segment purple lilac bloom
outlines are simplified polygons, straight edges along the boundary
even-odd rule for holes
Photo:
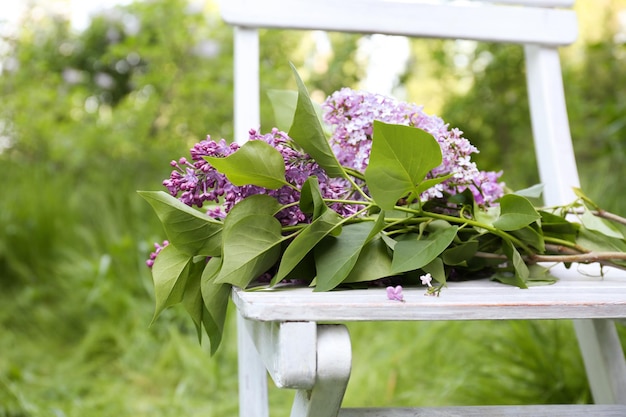
[[[163,244],[155,243],[154,242],[155,251],[151,253],[149,258],[150,259],[146,260],[146,265],[150,268],[152,268],[156,259],[157,255],[167,246],[169,245],[169,241],[165,240],[161,243]]]
[[[256,194],[266,194],[272,196],[283,206],[299,202],[300,192],[288,186],[274,190],[252,185],[236,186],[229,182],[225,175],[221,174],[205,160],[204,156],[226,157],[234,152],[240,147],[236,144],[229,145],[222,139],[218,143],[209,138],[195,145],[191,150],[192,162],[184,158],[170,163],[175,168],[163,184],[169,191],[171,195],[176,197],[187,205],[201,207],[207,202],[213,202],[207,209],[207,214],[215,218],[223,218],[240,201],[249,196]],[[323,169],[308,155],[296,150],[293,141],[286,133],[273,129],[270,133],[262,134],[255,130],[249,131],[249,140],[263,140],[281,153],[285,164],[285,179],[300,189],[309,176],[316,176],[319,181],[322,197],[332,199],[346,199],[351,192],[343,180],[329,178]],[[278,213],[276,217],[285,226],[310,221],[301,211],[298,205],[294,204]],[[330,206],[341,215],[349,216],[359,208],[349,205],[336,203]]]
[[[176,197],[187,205],[201,207],[207,201],[219,203],[221,198],[231,192],[234,186],[227,180],[226,176],[220,173],[205,160],[203,156],[225,157],[236,151],[239,147],[237,143],[229,144],[223,139],[217,142],[208,138],[196,144],[190,151],[192,162],[183,157],[169,164],[174,168],[169,178],[163,181],[163,185],[167,188],[171,195]]]
[[[317,176],[322,196],[328,199],[339,199],[346,198],[349,193],[346,188],[347,184],[328,177],[326,173],[309,155],[296,150],[292,139],[285,133],[275,128],[270,133],[262,134],[254,130],[250,131],[250,140],[262,140],[271,145],[282,154],[285,165],[285,177],[288,182],[300,189],[306,180],[312,176]],[[300,202],[300,192],[288,186],[275,190],[267,190],[261,187],[247,185],[240,188],[240,198],[235,201],[225,203],[227,213],[239,200],[254,194],[267,194],[276,198],[279,203],[285,205]],[[306,215],[300,211],[300,207],[296,204],[279,212],[276,217],[280,220],[283,225],[292,225],[309,221]],[[357,210],[350,205],[340,204],[333,204],[330,206],[342,216],[349,216]]]
[[[456,194],[468,188],[472,191],[478,204],[490,204],[503,195],[503,184],[498,182],[501,173],[479,171],[471,158],[471,154],[479,152],[469,141],[462,136],[463,132],[456,128],[452,129],[439,117],[426,114],[421,106],[396,100],[381,95],[344,88],[330,95],[322,106],[324,113],[324,119],[333,129],[330,143],[339,161],[344,165],[363,172],[367,166],[371,149],[373,124],[374,120],[417,127],[433,135],[440,145],[442,151],[443,161],[440,166],[431,171],[430,176],[435,177],[452,174],[451,178],[425,191],[421,198],[426,200],[444,197],[444,193]]]
[[[390,286],[386,287],[387,298],[390,300],[403,302],[404,301],[403,290],[402,286],[398,285],[396,287]]]

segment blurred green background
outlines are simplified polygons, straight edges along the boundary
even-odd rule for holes
[[[153,299],[151,276],[144,263],[154,243],[165,237],[150,207],[135,194],[138,189],[159,189],[170,171],[169,161],[187,154],[189,148],[208,134],[232,140],[232,30],[221,22],[215,1],[189,4],[184,0],[136,1],[99,13],[84,30],[75,30],[64,15],[41,13],[42,8],[30,7],[14,33],[5,33],[0,43],[0,322],[0,417],[55,416],[224,416],[237,414],[236,345],[232,310],[224,343],[214,358],[198,343],[192,323],[179,308],[166,311],[152,327]],[[484,322],[352,324],[355,367],[344,404],[348,406],[533,403],[572,403],[592,401],[570,322]],[[460,128],[482,151],[477,160],[483,170],[505,170],[504,180],[514,189],[538,183],[530,134],[521,47],[431,40],[413,40],[407,68],[398,76],[394,92],[401,98],[425,104],[425,110]],[[626,133],[626,0],[578,1],[581,30],[580,41],[562,51],[563,69],[571,126],[584,190],[605,208],[625,215]],[[320,53],[313,33],[262,31],[263,89],[294,88],[288,62],[295,64],[318,99],[343,86],[357,87],[366,74],[367,59],[359,53],[362,38],[356,35],[328,34],[330,48]],[[272,389],[269,396],[276,415],[287,415],[293,393]],[[273,123],[267,99],[263,96],[263,130],[269,130]]]

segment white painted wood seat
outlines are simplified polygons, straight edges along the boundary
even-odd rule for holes
[[[424,297],[424,289],[405,289],[405,303],[389,301],[383,288],[315,293],[309,288],[279,288],[257,291],[233,290],[233,298],[239,317],[240,416],[245,417],[267,417],[267,371],[277,386],[297,390],[291,417],[362,416],[366,417],[425,416],[626,416],[626,362],[613,320],[626,318],[626,273],[612,270],[602,279],[590,277],[573,269],[558,271],[562,279],[554,285],[522,290],[485,280],[450,283],[440,297]],[[539,319],[573,319],[594,399],[595,405],[464,407],[377,409],[340,409],[351,368],[351,341],[345,326],[339,323],[354,321],[470,320]],[[250,128],[259,125],[259,60],[258,28],[312,29],[517,43],[524,45],[534,141],[541,179],[545,187],[545,203],[551,205],[570,203],[574,198],[571,187],[579,185],[565,105],[558,48],[573,42],[577,35],[577,23],[571,0],[432,1],[408,0],[224,0],[220,7],[224,20],[235,27],[235,136],[242,139]]]

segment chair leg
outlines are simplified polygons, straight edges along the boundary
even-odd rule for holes
[[[239,396],[239,413],[240,417],[269,417],[267,381],[267,375],[265,366],[246,327],[244,318],[237,314],[238,356]]]
[[[574,321],[575,328],[583,357],[593,397],[596,404],[626,404],[626,363],[623,350],[613,321],[608,319],[587,319]]]
[[[319,325],[317,333],[317,366],[315,386],[309,390],[298,390],[292,408],[291,417],[337,417],[347,386],[351,370],[351,345],[350,338],[347,328],[343,325]]]

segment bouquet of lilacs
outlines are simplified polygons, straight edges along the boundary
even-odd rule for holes
[[[506,192],[499,173],[480,171],[470,157],[478,151],[457,128],[450,128],[441,118],[426,114],[421,107],[376,94],[345,89],[332,93],[322,105],[322,121],[300,78],[294,71],[298,85],[297,101],[288,133],[273,128],[268,134],[250,129],[248,141],[244,145],[208,138],[192,147],[190,157],[172,161],[173,172],[163,183],[169,192],[139,192],[155,208],[169,240],[157,245],[147,262],[152,269],[157,303],[155,317],[168,306],[182,302],[200,332],[204,326],[214,352],[220,342],[231,287],[309,285],[317,292],[350,287],[383,286],[390,300],[402,300],[402,285],[426,285],[426,295],[438,295],[449,280],[488,278],[523,288],[534,283],[553,282],[547,262],[596,262],[621,268],[626,267],[625,220],[602,210],[577,189],[578,200],[565,207],[537,209],[527,197],[538,191],[536,187],[516,193]],[[568,216],[577,215],[573,223]]]

